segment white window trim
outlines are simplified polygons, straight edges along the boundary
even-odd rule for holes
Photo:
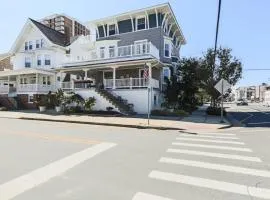
[[[44,55],[44,66],[51,66],[52,65],[52,61],[51,57],[53,57],[49,54],[45,54],[47,55]],[[48,65],[46,65],[46,61],[46,57],[50,58],[48,59],[47,60],[50,60],[50,64]]]
[[[146,22],[147,24],[147,20],[146,17],[148,16],[144,15],[139,15],[141,16],[137,16],[135,22],[135,31],[142,31],[147,29]],[[145,28],[143,29],[138,30],[138,19],[140,19],[143,18],[145,19]]]
[[[102,58],[106,58],[106,47],[105,46],[101,46],[100,48],[99,46],[99,57]],[[104,56],[105,57],[101,57],[101,51],[103,48]]]
[[[34,104],[32,103],[35,103],[30,101],[30,97],[33,97],[33,101],[34,99],[34,95],[33,94],[29,94],[28,97],[28,103]]]

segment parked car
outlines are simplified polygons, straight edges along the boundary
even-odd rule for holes
[[[237,106],[247,106],[249,104],[245,101],[239,101],[238,103],[237,101]]]

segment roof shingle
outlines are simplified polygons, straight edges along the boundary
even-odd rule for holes
[[[49,27],[45,25],[30,18],[30,19],[35,26],[53,43],[64,47],[69,45],[69,41],[68,40],[67,35],[64,34]]]

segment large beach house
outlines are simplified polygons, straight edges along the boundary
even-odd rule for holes
[[[50,91],[54,92],[60,88],[66,91],[73,91],[79,94],[84,98],[95,97],[97,101],[95,106],[96,110],[104,110],[108,107],[112,107],[116,110],[127,114],[133,111],[143,114],[147,112],[149,94],[151,109],[159,109],[163,100],[162,90],[164,86],[164,77],[170,78],[170,68],[175,66],[179,60],[181,46],[186,43],[184,36],[169,3],[158,5],[87,22],[83,25],[74,20],[70,22],[66,15],[55,15],[53,20],[46,18],[47,22],[28,19],[21,32],[9,52],[14,70],[0,71],[0,103],[6,107],[35,108],[33,102],[36,94],[46,94]],[[68,30],[72,23],[74,30]],[[119,97],[126,101],[116,101]],[[58,26],[64,28],[54,28]],[[71,34],[76,30],[76,34]],[[68,22],[69,26],[64,25]]]

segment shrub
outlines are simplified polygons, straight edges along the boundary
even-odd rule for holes
[[[47,107],[49,103],[48,99],[49,99],[47,95],[38,95],[36,100],[36,104],[39,106],[43,106]]]
[[[107,112],[108,111],[111,111],[115,108],[111,107],[106,107]]]
[[[90,111],[91,111],[96,102],[96,99],[93,97],[89,97],[89,98],[85,100],[84,104],[85,110]]]
[[[221,114],[221,107],[213,107],[209,106],[206,111],[207,114],[210,115],[220,116]],[[223,109],[223,113],[225,117],[227,113],[226,114],[226,110]]]

